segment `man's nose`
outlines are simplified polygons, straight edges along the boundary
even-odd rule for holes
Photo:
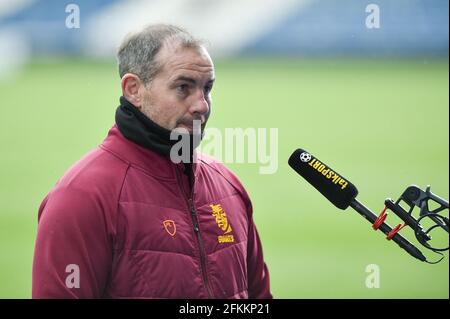
[[[196,113],[202,115],[206,115],[209,111],[210,106],[208,98],[205,96],[204,92],[200,91],[196,96],[196,97],[191,106],[191,113]]]

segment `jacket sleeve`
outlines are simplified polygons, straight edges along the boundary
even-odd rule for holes
[[[106,219],[101,202],[92,195],[76,189],[66,187],[64,188],[57,188],[46,197],[39,210],[38,226],[33,263],[32,278],[32,298],[97,298],[101,297],[108,279],[112,256],[112,246],[110,222]]]
[[[273,297],[270,290],[270,281],[268,268],[265,262],[264,262],[262,246],[256,227],[252,219],[251,218],[248,237],[248,253],[247,257],[248,271],[248,283],[249,299],[272,299]]]

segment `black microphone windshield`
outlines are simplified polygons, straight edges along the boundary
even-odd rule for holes
[[[344,210],[348,207],[353,199],[357,196],[358,192],[357,188],[351,183],[335,171],[306,151],[298,148],[290,157],[288,162],[291,167],[323,195],[337,207]]]

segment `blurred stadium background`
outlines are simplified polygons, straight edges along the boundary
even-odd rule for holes
[[[240,177],[251,195],[271,277],[273,293],[278,298],[449,298],[449,259],[435,266],[420,263],[372,230],[369,224],[354,211],[339,212],[287,166],[287,158],[298,146],[309,150],[356,184],[360,192],[359,199],[376,212],[381,210],[385,197],[397,198],[409,184],[432,185],[432,191],[448,200],[449,173],[448,0],[215,0],[112,0],[86,0],[70,1],[48,0],[0,0],[0,139],[2,152],[0,159],[0,298],[29,298],[31,294],[31,270],[39,203],[69,166],[101,141],[112,124],[121,91],[114,58],[115,49],[126,33],[147,23],[168,22],[183,26],[209,43],[209,49],[216,64],[217,82],[213,92],[213,115],[208,126],[222,129],[229,127],[279,128],[278,171],[272,175],[259,175],[259,164],[228,164]],[[366,28],[367,4],[377,4],[380,10],[380,28]],[[366,288],[366,267],[371,264],[379,265],[380,288]],[[66,7],[71,3],[79,6],[80,28],[66,28],[66,19],[73,13]],[[388,222],[395,225],[400,221],[390,214]],[[415,242],[409,228],[401,232]],[[442,236],[436,240],[448,245],[448,237]]]

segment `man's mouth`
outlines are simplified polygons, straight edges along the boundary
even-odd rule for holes
[[[193,132],[193,127],[194,126],[190,125],[183,124],[182,123],[178,125],[177,128],[180,128],[185,129],[191,133]]]
[[[190,134],[198,132],[199,134],[202,130],[204,125],[204,122],[200,120],[194,120],[191,122],[183,122],[178,124],[177,128],[182,128],[187,130]]]

